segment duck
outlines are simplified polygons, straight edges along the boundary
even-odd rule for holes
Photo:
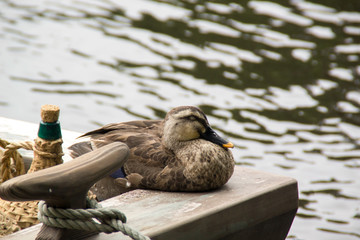
[[[232,143],[219,136],[211,127],[206,116],[202,110],[194,106],[179,106],[170,110],[162,120],[138,120],[126,122],[108,124],[98,129],[83,134],[80,138],[87,137],[88,140],[76,143],[69,147],[70,155],[74,158],[113,142],[121,142],[126,144],[130,151],[128,159],[121,169],[116,170],[111,176],[119,186],[129,189],[151,189],[155,190],[189,192],[198,191],[206,191],[216,189],[224,185],[233,174],[235,162],[230,148],[235,147]]]

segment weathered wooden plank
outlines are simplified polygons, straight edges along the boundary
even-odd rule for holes
[[[177,193],[143,190],[136,190],[107,200],[101,203],[105,207],[112,207],[122,210],[127,216],[129,225],[133,227],[154,239],[240,239],[281,239],[285,239],[298,205],[297,182],[292,178],[270,174],[248,168],[236,167],[234,175],[226,185],[220,189],[211,192],[195,193]],[[19,232],[7,237],[8,240],[34,239],[40,226],[36,226],[27,231]],[[129,239],[120,233],[106,234],[102,233],[87,239],[99,240],[112,239]]]
[[[234,174],[229,183],[219,190],[206,193],[167,193],[152,191],[134,191],[110,200],[105,204],[108,206],[115,206],[125,212],[129,217],[129,224],[144,232],[146,234],[155,239],[221,239],[232,234],[243,231],[247,228],[281,215],[290,212],[294,214],[294,210],[297,209],[297,186],[296,181],[290,178],[269,174],[254,170],[237,167]],[[116,239],[118,234],[108,235],[101,235],[92,239]]]

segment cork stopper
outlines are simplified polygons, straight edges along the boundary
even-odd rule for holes
[[[41,107],[41,118],[43,122],[50,123],[57,122],[59,118],[59,114],[60,110],[58,106],[54,105],[46,104]]]
[[[46,140],[53,140],[61,138],[61,133],[60,124],[58,120],[59,118],[59,114],[60,110],[58,106],[54,105],[52,105],[46,104],[48,105],[43,105],[41,108],[41,120],[38,133],[38,137],[39,137]]]

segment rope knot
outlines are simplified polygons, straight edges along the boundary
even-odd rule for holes
[[[127,219],[124,213],[117,209],[103,208],[94,200],[87,199],[87,205],[92,208],[84,209],[67,209],[48,207],[44,201],[40,201],[39,206],[38,219],[43,223],[49,226],[60,228],[74,229],[81,230],[111,233],[120,231],[124,234],[136,240],[151,240],[139,232],[131,228],[125,224]]]

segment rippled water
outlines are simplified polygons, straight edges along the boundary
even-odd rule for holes
[[[301,0],[279,1],[226,1],[208,2],[193,0],[184,1],[172,0],[165,1],[66,0],[0,1],[0,115],[38,123],[40,105],[47,103],[58,104],[61,108],[62,128],[83,132],[110,122],[160,118],[172,107],[180,105],[198,105],[206,112],[212,125],[235,144],[234,155],[239,164],[296,178],[299,182],[300,206],[288,239],[360,239],[360,114],[360,12],[359,0],[305,1]]]

